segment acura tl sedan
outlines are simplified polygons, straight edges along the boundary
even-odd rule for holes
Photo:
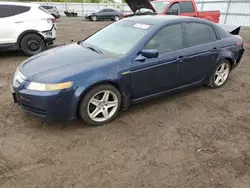
[[[83,41],[55,48],[36,55],[26,60],[17,68],[11,88],[14,100],[21,107],[28,112],[50,120],[71,120],[79,117],[89,124],[94,125],[106,124],[114,119],[120,108],[127,108],[132,104],[164,95],[172,92],[206,84],[212,88],[218,88],[224,85],[228,79],[230,73],[239,63],[244,52],[243,41],[240,36],[231,34],[219,26],[208,21],[195,18],[176,16],[159,16],[137,16],[124,19],[107,26]]]

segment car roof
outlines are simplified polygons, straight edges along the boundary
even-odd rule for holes
[[[39,7],[40,5],[41,4],[32,3],[28,3],[14,2],[0,2],[0,5],[13,5],[24,6],[35,7]]]
[[[151,25],[164,25],[170,23],[184,21],[197,21],[201,22],[205,24],[209,24],[213,23],[206,20],[198,18],[194,18],[185,16],[165,15],[141,15],[137,16],[134,16],[123,19],[126,20],[136,22],[138,22]]]

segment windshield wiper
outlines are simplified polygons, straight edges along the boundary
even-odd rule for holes
[[[87,46],[89,47],[85,47],[100,54],[103,54],[101,50],[96,49],[90,46]]]

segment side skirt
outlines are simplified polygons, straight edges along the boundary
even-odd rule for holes
[[[136,99],[132,100],[131,104],[135,104],[148,100],[160,97],[165,95],[170,94],[177,92],[178,92],[191,88],[197,87],[203,85],[205,82],[206,78],[205,78],[202,80],[191,84],[185,85],[180,87],[165,91],[157,93],[144,97],[143,97]]]
[[[17,50],[18,48],[16,44],[17,43],[11,43],[7,44],[0,44],[0,51],[14,50]]]

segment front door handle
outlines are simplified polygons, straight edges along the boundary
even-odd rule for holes
[[[218,50],[218,49],[219,48],[215,47],[210,51],[215,52],[219,51]]]

